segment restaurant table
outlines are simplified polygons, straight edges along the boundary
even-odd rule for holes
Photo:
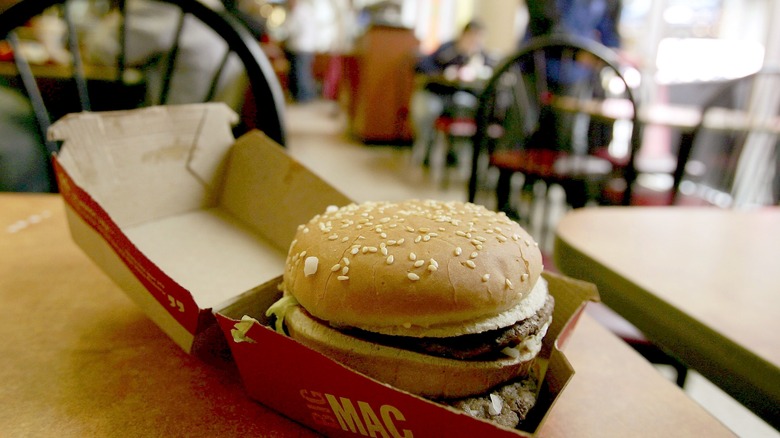
[[[71,240],[66,224],[63,202],[57,194],[0,194],[0,300],[5,308],[0,324],[2,360],[0,367],[1,431],[4,436],[266,436],[291,437],[317,436],[314,432],[249,399],[241,385],[240,378],[230,358],[205,361],[186,354],[147,318]],[[564,350],[576,373],[558,400],[539,434],[544,437],[604,436],[732,436],[731,432],[613,335],[584,314]]]
[[[557,225],[554,252],[555,264],[561,273],[597,284],[603,302],[632,323],[650,339],[710,380],[776,428],[780,426],[780,244],[780,207],[770,207],[748,211],[728,210],[711,207],[603,207],[580,209],[567,214]]]

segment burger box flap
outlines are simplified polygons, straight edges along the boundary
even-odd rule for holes
[[[225,342],[212,312],[263,284],[276,284],[283,269],[286,252],[298,225],[332,204],[345,204],[350,200],[287,155],[281,147],[256,130],[235,141],[230,127],[239,119],[226,104],[207,104],[150,107],[136,110],[70,114],[50,127],[49,138],[65,141],[54,161],[60,191],[65,201],[69,226],[75,242],[142,308],[157,325],[188,353],[209,352]]]
[[[245,387],[251,397],[328,436],[367,436],[400,437],[423,436],[532,436],[542,423],[553,404],[572,376],[574,371],[560,349],[575,325],[587,301],[599,300],[596,288],[592,284],[545,272],[550,291],[556,300],[553,321],[545,337],[540,361],[546,372],[537,403],[519,430],[506,428],[487,421],[476,419],[459,410],[436,403],[394,388],[357,372],[268,328],[265,310],[281,296],[276,286],[269,283],[254,294],[245,296],[220,312],[217,317],[227,338]]]

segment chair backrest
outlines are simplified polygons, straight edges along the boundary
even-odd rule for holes
[[[534,38],[526,43],[519,51],[505,59],[494,71],[479,99],[471,179],[469,185],[469,200],[474,200],[478,187],[485,178],[486,156],[501,148],[550,148],[577,154],[602,154],[610,147],[607,157],[621,170],[626,181],[623,203],[629,203],[631,186],[636,177],[634,159],[640,144],[637,104],[632,86],[626,79],[616,53],[611,49],[595,41],[571,35],[557,34]]]
[[[286,143],[283,122],[284,96],[272,67],[257,41],[243,24],[228,12],[212,8],[197,0],[106,0],[98,17],[91,15],[100,3],[81,0],[21,0],[0,13],[0,40],[6,40],[13,52],[13,61],[0,62],[0,87],[20,89],[29,99],[47,155],[56,152],[60,145],[45,140],[48,125],[68,112],[125,109],[149,105],[225,101],[242,115],[238,133],[255,127],[280,144]],[[43,40],[45,48],[49,38],[66,43],[60,48],[62,65],[36,64],[29,54]],[[47,19],[47,26],[38,26],[52,32],[26,39],[32,31],[29,24]],[[77,19],[87,17],[93,21],[84,23]]]
[[[684,134],[679,147],[677,164],[673,177],[672,204],[690,204],[711,205],[724,208],[735,208],[778,204],[780,198],[780,69],[765,68],[758,72],[723,84],[703,105],[701,120],[692,132]]]

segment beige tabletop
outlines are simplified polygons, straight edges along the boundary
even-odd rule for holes
[[[0,323],[3,359],[0,363],[0,398],[4,401],[0,416],[4,436],[265,436],[292,437],[313,436],[317,434],[248,399],[230,359],[209,364],[185,354],[136,307],[70,240],[61,199],[56,195],[0,194],[0,299],[5,311]],[[539,435],[546,437],[602,436],[731,436],[730,432],[623,343],[585,315],[564,349],[576,372],[550,414]]]
[[[596,283],[603,301],[643,331],[648,337],[669,350],[689,366],[700,372],[777,428],[780,423],[780,267],[780,208],[772,207],[747,212],[704,207],[605,207],[576,210],[565,216],[556,229],[555,262],[562,273]]]

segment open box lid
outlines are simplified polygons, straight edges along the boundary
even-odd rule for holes
[[[346,205],[350,200],[290,157],[278,145],[256,130],[235,141],[230,127],[238,118],[226,105],[212,103],[144,108],[136,110],[70,114],[53,125],[48,136],[65,142],[54,163],[61,191],[68,207],[69,224],[75,241],[184,349],[189,351],[195,336],[213,322],[212,309],[220,309],[243,294],[282,275],[287,248],[298,226],[330,205]]]

